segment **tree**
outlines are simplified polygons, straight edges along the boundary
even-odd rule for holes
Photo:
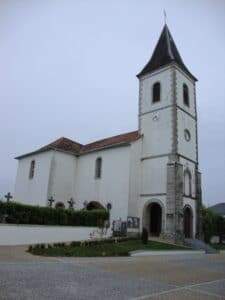
[[[222,241],[222,236],[225,235],[225,219],[221,216],[216,214],[211,210],[208,208],[202,207],[202,211],[203,229],[204,239],[206,243],[209,243],[212,236],[214,235],[218,235],[220,239],[220,244]]]

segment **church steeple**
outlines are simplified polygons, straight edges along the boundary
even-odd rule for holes
[[[174,62],[175,63],[194,80],[197,81],[197,79],[193,76],[185,65],[181,57],[169,30],[167,24],[165,24],[151,58],[144,68],[143,69],[136,77],[140,77],[158,69],[159,68],[167,65]]]

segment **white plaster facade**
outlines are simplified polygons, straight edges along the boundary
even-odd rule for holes
[[[179,198],[179,204],[182,209],[188,205],[192,212],[191,238],[197,234],[197,202],[200,201],[197,191],[198,159],[197,134],[197,121],[195,91],[195,80],[180,67],[176,61],[168,64],[146,74],[139,76],[139,121],[138,138],[129,141],[113,142],[106,147],[97,147],[96,149],[78,154],[64,151],[56,148],[43,151],[38,151],[19,157],[19,161],[15,191],[15,199],[21,202],[39,205],[48,205],[48,200],[52,195],[56,202],[63,202],[68,207],[67,201],[72,197],[75,201],[75,205],[77,209],[83,208],[84,202],[97,202],[106,207],[107,203],[111,203],[112,207],[110,214],[111,221],[119,219],[126,221],[128,216],[140,218],[140,232],[143,226],[147,226],[149,231],[151,215],[149,208],[151,203],[157,203],[161,208],[161,216],[158,220],[161,224],[159,229],[160,233],[169,233],[177,231],[175,218],[177,214],[176,207],[177,192],[176,182],[174,178],[175,186],[171,188],[169,184],[170,180],[168,170],[168,164],[178,164],[184,173],[187,169],[190,173],[191,194],[185,196],[184,178],[179,179],[181,183],[178,189],[182,189]],[[156,82],[160,82],[160,101],[153,103],[153,87]],[[95,178],[96,158],[102,158],[101,178]],[[189,97],[189,106],[184,104],[183,93],[183,84],[188,85]],[[29,178],[30,162],[35,159],[35,173],[33,179]],[[190,133],[190,141],[185,140],[185,129]],[[175,203],[174,210],[171,214],[171,201]],[[177,213],[183,215],[182,210]]]
[[[32,225],[22,225],[4,224],[0,224],[0,246],[25,245],[31,245],[43,243],[48,243],[48,244],[60,242],[67,242],[88,240],[92,238],[90,237],[99,238],[101,237],[100,231],[94,227],[70,226],[56,226]],[[104,238],[110,236],[110,229],[102,235]]]

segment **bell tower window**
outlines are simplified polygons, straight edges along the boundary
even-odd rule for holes
[[[185,105],[189,107],[190,106],[189,99],[189,91],[188,87],[184,82],[183,87],[183,101]]]
[[[161,83],[157,82],[155,83],[154,83],[152,91],[152,102],[155,103],[159,102],[160,100],[160,84]]]

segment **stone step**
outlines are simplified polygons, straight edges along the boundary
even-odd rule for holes
[[[219,253],[219,250],[217,250],[212,247],[204,242],[204,241],[196,239],[185,239],[184,243],[188,246],[192,248],[192,249],[199,250],[205,250],[205,253],[210,254]]]

